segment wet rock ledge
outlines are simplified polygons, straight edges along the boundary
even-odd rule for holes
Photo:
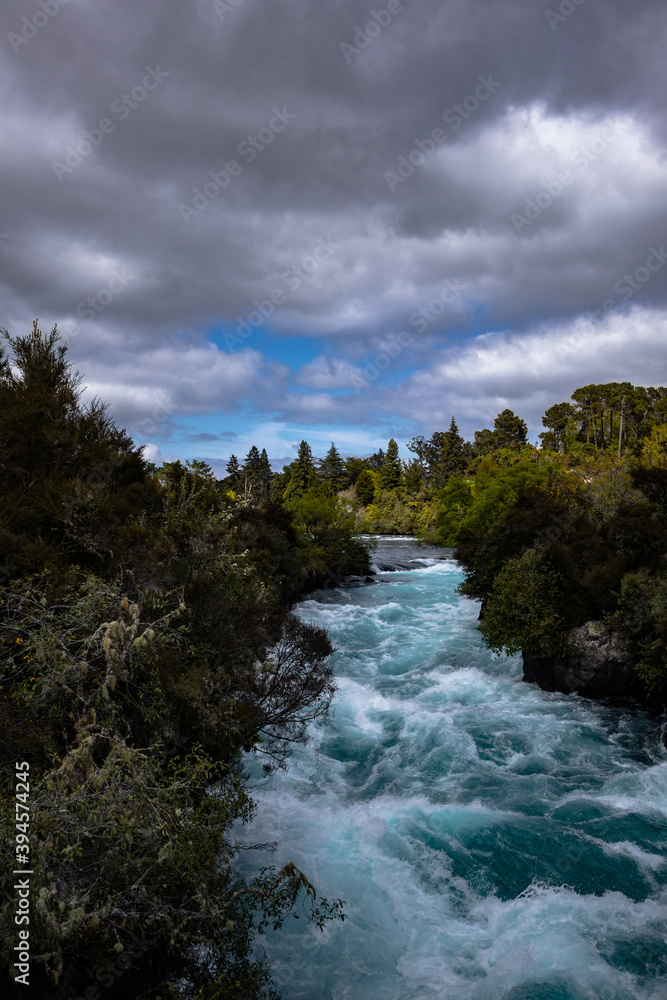
[[[590,621],[570,632],[568,639],[574,652],[570,655],[547,657],[535,657],[523,655],[524,681],[537,684],[544,690],[569,694],[575,692],[585,697],[598,698],[631,698],[646,701],[646,692],[634,668],[629,649],[619,634],[608,631],[603,622]]]

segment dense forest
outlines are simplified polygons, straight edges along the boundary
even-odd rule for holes
[[[320,898],[305,874],[289,864],[276,872],[263,854],[259,876],[248,882],[237,871],[231,826],[253,812],[240,755],[253,749],[269,769],[281,765],[312,719],[325,716],[335,687],[326,661],[332,649],[325,631],[302,624],[289,610],[305,590],[368,571],[368,550],[353,537],[354,519],[330,490],[312,487],[305,468],[295,463],[287,498],[268,489],[267,464],[253,451],[239,481],[220,483],[202,461],[152,468],[99,401],[82,404],[80,377],[72,369],[56,328],[46,337],[35,325],[30,335],[5,339],[0,359],[0,725],[2,732],[2,850],[5,869],[30,871],[30,996],[57,998],[254,998],[272,995],[268,968],[252,954],[257,933],[300,915],[319,924],[342,916],[342,902]],[[3,975],[14,979],[17,897],[5,879],[0,917]],[[30,786],[15,802],[15,764]]]

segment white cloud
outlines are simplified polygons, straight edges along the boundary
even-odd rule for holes
[[[298,374],[298,382],[308,388],[315,390],[331,390],[352,388],[361,377],[361,369],[342,359],[320,356],[301,368]]]
[[[596,323],[581,317],[569,323],[544,324],[529,332],[496,332],[479,336],[472,341],[440,351],[430,366],[409,377],[399,389],[383,389],[378,392],[377,403],[385,411],[416,419],[426,429],[444,428],[453,414],[468,435],[484,426],[489,426],[494,416],[505,407],[512,408],[528,421],[533,440],[541,429],[541,414],[553,403],[568,399],[574,388],[593,382],[626,381],[645,386],[667,384],[667,312],[637,306],[609,314],[604,321]]]

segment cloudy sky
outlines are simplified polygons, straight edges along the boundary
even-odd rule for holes
[[[453,414],[468,437],[508,405],[525,418],[535,441],[544,409],[589,381],[629,380],[646,385],[667,384],[667,130],[665,117],[667,10],[662,0],[339,0],[10,0],[0,13],[2,152],[0,160],[0,325],[25,333],[36,316],[44,329],[59,323],[91,395],[101,396],[150,457],[202,458],[221,471],[231,451],[242,457],[254,442],[280,466],[305,436],[321,455],[333,439],[345,454],[365,454],[388,441],[445,428]]]

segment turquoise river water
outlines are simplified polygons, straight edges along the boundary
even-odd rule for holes
[[[665,1000],[667,993],[667,757],[664,719],[638,708],[621,709],[574,696],[547,693],[522,682],[520,660],[492,655],[476,629],[478,605],[456,594],[461,569],[440,551],[397,539],[381,541],[373,559],[380,572],[373,584],[354,584],[313,594],[296,609],[302,619],[328,629],[337,648],[332,661],[338,687],[332,721],[312,728],[312,743],[294,753],[288,770],[263,777],[260,769],[252,770],[257,817],[240,835],[246,843],[279,842],[273,855],[260,854],[260,864],[295,862],[325,896],[345,899],[346,920],[328,925],[323,933],[301,919],[262,940],[283,1000]]]

